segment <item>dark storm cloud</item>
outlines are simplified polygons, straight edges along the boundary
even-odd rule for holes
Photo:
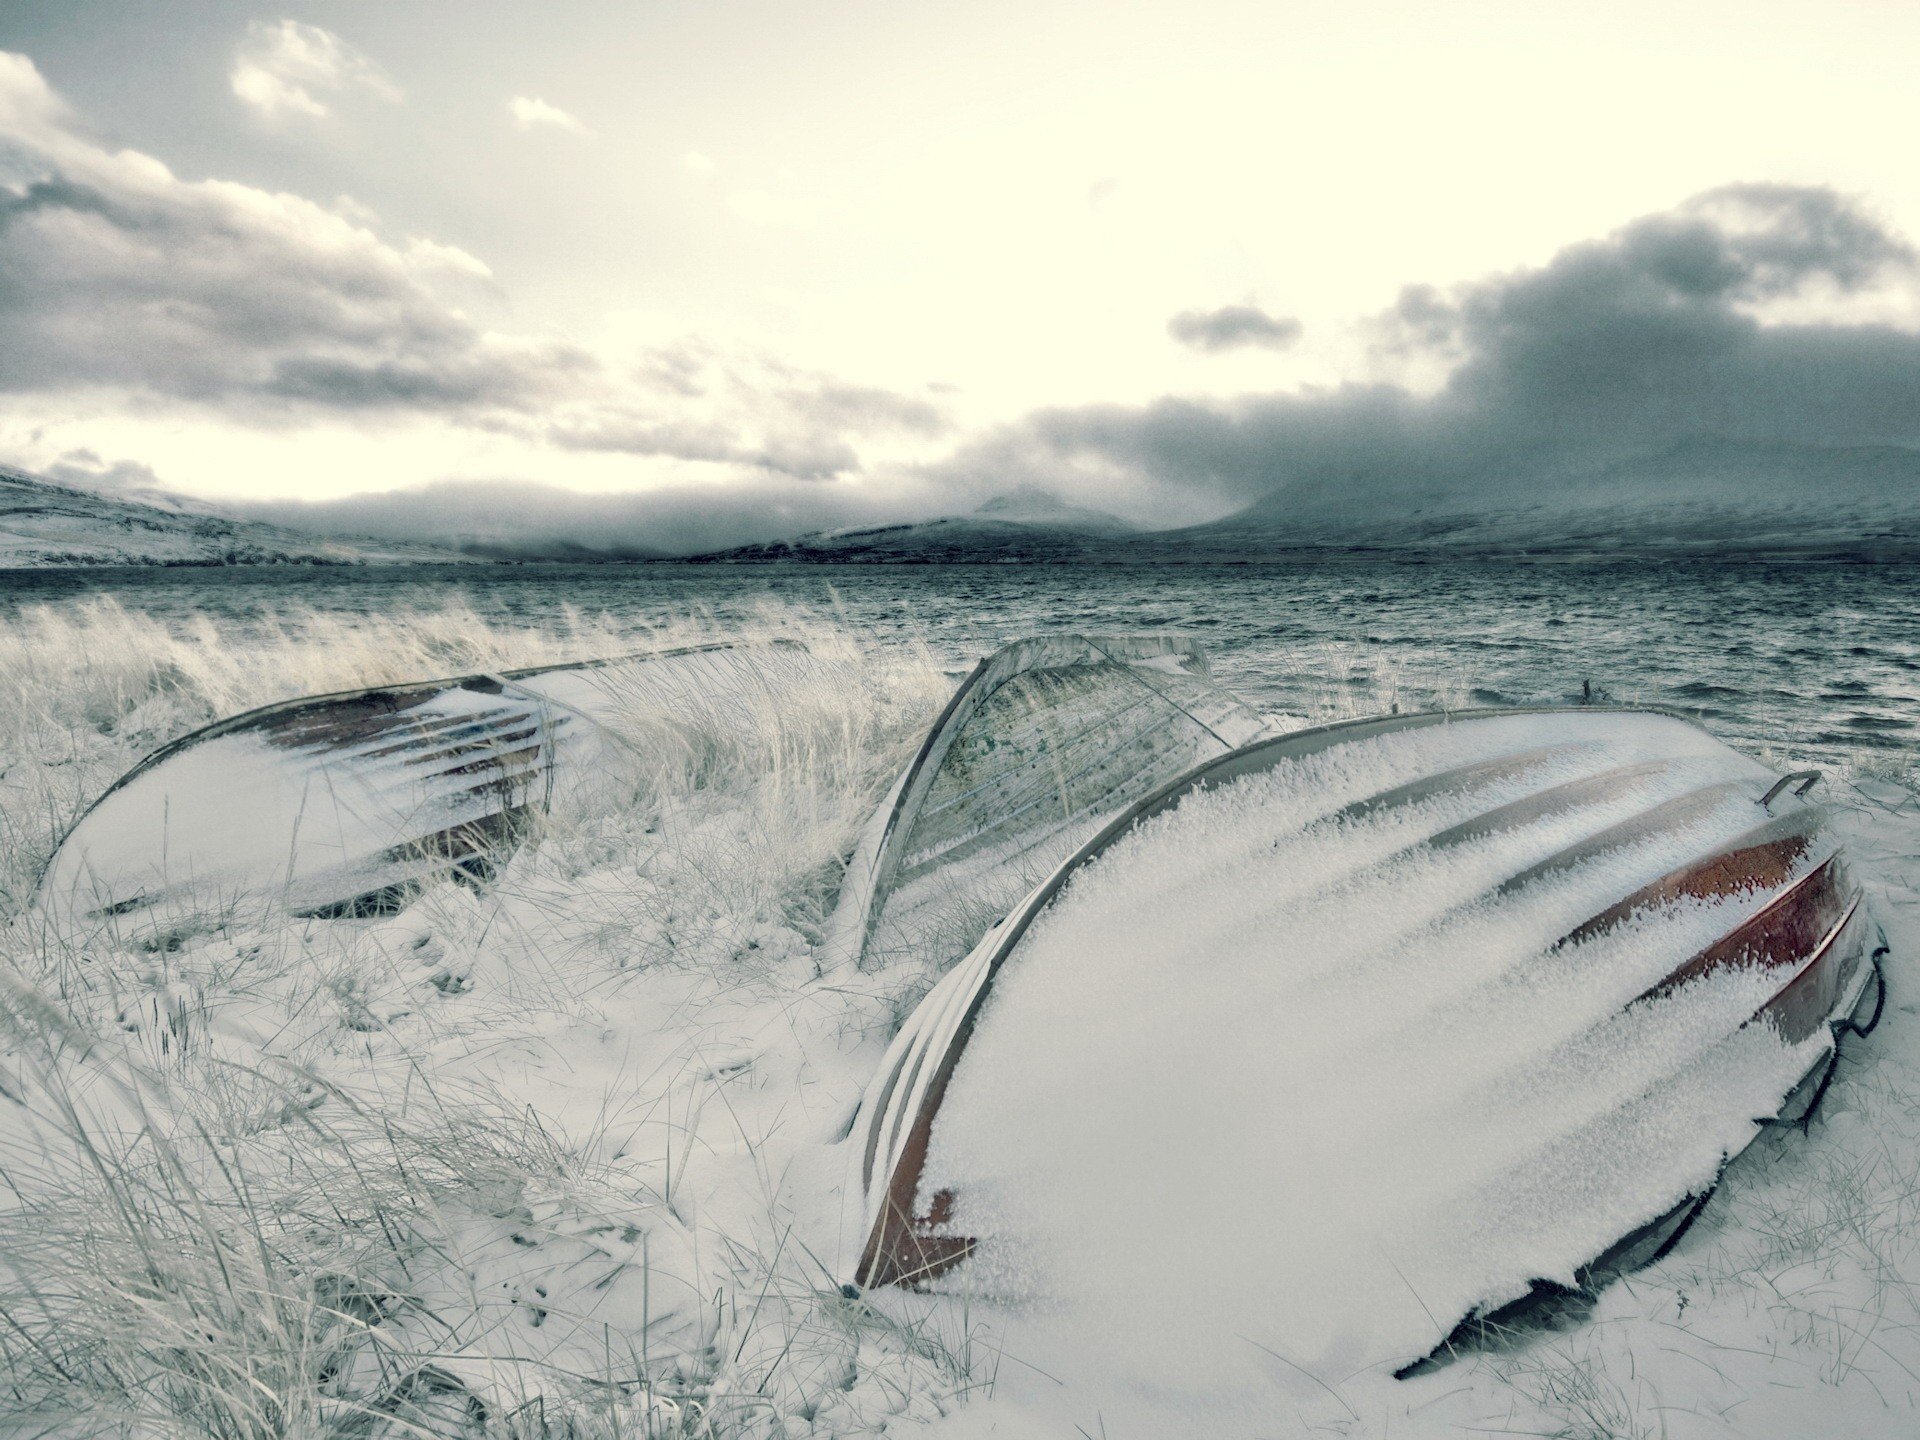
[[[587,375],[597,368],[590,356],[558,346],[541,357],[540,385],[533,385],[519,361],[479,354],[398,359],[290,357],[276,361],[259,386],[263,395],[337,409],[402,409],[419,412],[470,409],[490,405],[517,405],[572,373]]]
[[[54,463],[42,467],[40,473],[49,480],[83,489],[104,491],[159,492],[158,476],[150,466],[130,460],[107,462],[94,451],[82,448],[64,453]]]
[[[1767,309],[1791,302],[1804,314],[1871,290],[1914,287],[1915,249],[1855,203],[1827,188],[1740,184],[1713,191],[1600,239],[1569,246],[1543,266],[1442,291],[1412,286],[1377,324],[1382,356],[1445,362],[1448,379],[1431,395],[1387,384],[1249,396],[1221,403],[1164,399],[1145,405],[1048,409],[962,450],[942,471],[957,480],[1009,475],[1160,503],[1169,515],[1242,503],[1285,489],[1301,496],[1458,494],[1482,485],[1578,483],[1570,477],[1700,437],[1774,445],[1920,444],[1920,333],[1885,323],[1808,322],[1770,317]]]
[[[439,410],[528,405],[593,366],[589,357],[564,345],[509,348],[492,341],[432,291],[424,274],[440,257],[412,257],[309,202],[202,182],[116,185],[111,173],[93,182],[55,176],[0,195],[0,388],[24,392],[104,386],[202,402],[295,401],[322,408]]]
[[[1846,295],[1916,266],[1912,248],[1830,190],[1739,185],[1700,196],[1675,212],[1643,218],[1604,240],[1572,246],[1539,271],[1470,286],[1422,321],[1423,332],[1457,346],[1466,358],[1449,383],[1448,398],[1477,412],[1503,432],[1613,444],[1702,432],[1831,444],[1912,437],[1920,427],[1920,336],[1884,328],[1762,324],[1750,308],[1809,292]],[[1836,366],[1890,404],[1852,405],[1840,416],[1829,406]]]
[[[1180,313],[1168,320],[1168,333],[1183,345],[1209,353],[1249,347],[1284,349],[1297,342],[1304,330],[1301,322],[1294,318],[1273,316],[1253,304],[1237,304],[1208,311],[1192,310]]]

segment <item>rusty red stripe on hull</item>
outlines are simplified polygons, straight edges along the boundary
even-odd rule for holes
[[[1858,891],[1845,914],[1803,967],[1755,1017],[1771,1019],[1787,1042],[1798,1043],[1815,1034],[1822,1026],[1831,1023],[1857,972],[1865,953],[1870,929]]]
[[[1765,907],[1631,1002],[1636,1004],[1670,994],[1683,985],[1732,964],[1793,971],[1779,992],[1758,1011],[1755,1018],[1770,1018],[1790,1043],[1806,1039],[1831,1020],[1857,970],[1866,932],[1859,892],[1836,854],[1795,880],[1794,874],[1812,847],[1825,811],[1809,810],[1758,826],[1724,851],[1655,881],[1571,931],[1554,948],[1583,941],[1638,913],[1687,899],[1715,900],[1753,891],[1778,891]]]
[[[1662,877],[1595,915],[1556,942],[1555,949],[1582,942],[1639,912],[1688,898],[1713,900],[1752,890],[1776,890],[1788,884],[1794,872],[1811,847],[1824,811],[1807,811],[1755,828],[1718,853]]]
[[[1637,1004],[1667,996],[1682,986],[1724,968],[1756,966],[1771,970],[1801,967],[1819,951],[1858,899],[1837,856],[1829,858],[1775,897],[1765,907],[1682,964],[1665,979],[1632,1001]]]
[[[1566,847],[1502,882],[1496,889],[1497,894],[1510,894],[1538,881],[1559,874],[1585,862],[1664,833],[1669,833],[1704,819],[1727,800],[1742,793],[1739,785],[1725,782],[1683,794]]]

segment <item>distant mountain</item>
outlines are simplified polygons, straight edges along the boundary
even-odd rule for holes
[[[277,564],[460,563],[469,557],[427,545],[322,538],[280,526],[231,518],[210,506],[155,490],[112,492],[61,484],[0,467],[0,569],[132,565],[189,566]]]
[[[1920,450],[1895,447],[1824,448],[1703,439],[1585,473],[1539,474],[1517,465],[1509,474],[1458,481],[1431,475],[1328,475],[1292,484],[1221,520],[1176,530],[1143,533],[1114,516],[1028,486],[1000,496],[970,513],[919,522],[820,532],[693,557],[694,562],[937,563],[1215,563],[1369,551],[1446,555],[1573,554],[1920,557]],[[149,489],[86,488],[0,468],[0,568],[119,565],[451,563],[544,559],[595,561],[657,558],[639,548],[598,549],[520,531],[506,516],[493,533],[449,536],[444,547],[405,541],[321,536],[278,523],[235,518],[212,506]]]
[[[751,545],[695,557],[695,561],[736,563],[788,561],[843,564],[906,563],[1002,563],[1067,562],[1112,557],[1135,532],[1127,523],[1105,512],[1069,504],[1035,487],[1025,487],[990,501],[969,514],[887,526],[810,533],[791,540]]]
[[[1701,440],[1599,470],[1545,478],[1524,474],[1461,486],[1352,477],[1289,487],[1215,523],[1141,537],[1139,559],[1265,558],[1304,550],[1386,549],[1465,554],[1486,552],[1824,554],[1920,556],[1920,451],[1894,447],[1831,448]]]
[[[1131,533],[1134,527],[1106,512],[1066,502],[1053,493],[1028,484],[984,503],[967,518],[977,521],[1073,530],[1081,533],[1113,535]]]
[[[448,544],[459,552],[459,556],[476,560],[526,563],[615,564],[641,560],[657,560],[669,558],[665,551],[614,541],[602,546],[591,546],[568,539],[546,536],[511,538],[500,536],[457,535],[449,538]]]
[[[966,515],[909,524],[811,534],[695,558],[711,562],[791,561],[833,563],[1216,563],[1370,551],[1458,555],[1531,553],[1920,558],[1920,451],[1896,447],[1828,448],[1701,439],[1593,471],[1544,475],[1517,465],[1510,473],[1457,482],[1428,476],[1332,475],[1289,486],[1220,521],[1174,530],[1141,533],[1108,514],[1070,505],[1031,487],[997,499]]]

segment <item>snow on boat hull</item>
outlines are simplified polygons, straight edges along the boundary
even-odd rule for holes
[[[874,816],[850,861],[827,947],[862,962],[885,953],[957,957],[1101,821],[1201,760],[1222,754],[1266,732],[1265,722],[1213,682],[1199,645],[1179,637],[1050,635],[1016,641],[980,661],[959,686],[900,779]]]
[[[819,663],[797,644],[700,646],[612,659],[388,686],[280,702],[214,723],[161,748],[117,781],[71,826],[43,873],[35,896],[42,911],[78,938],[102,929],[159,928],[252,900],[302,915],[347,915],[396,908],[423,884],[446,875],[480,879],[516,847],[527,823],[570,784],[590,783],[629,720],[651,714],[681,717],[692,727],[737,724],[752,705],[815,673]]]
[[[1351,1266],[1351,1323],[1395,1365],[1417,1360],[1531,1296],[1597,1283],[1670,1245],[1727,1163],[1830,1057],[1876,972],[1882,942],[1818,805],[1782,791],[1776,776],[1681,720],[1645,711],[1471,711],[1352,722],[1258,742],[1195,768],[1119,814],[1007,916],[910,1016],[863,1101],[850,1142],[844,1276],[854,1287],[956,1285],[984,1293],[1052,1263],[1046,1249],[1112,1254],[1155,1244],[1127,1215],[1152,1213],[1151,1187],[1133,1170],[1100,1177],[1104,1156],[1137,1140],[1149,1154],[1158,1098],[1171,1093],[1184,1111],[1239,1114],[1230,1143],[1195,1148],[1183,1182],[1212,1195],[1260,1173],[1262,1135],[1303,1150],[1274,1171],[1276,1190],[1309,1173],[1297,1213],[1273,1213],[1274,1228],[1313,1236],[1314,1266]],[[1165,1025],[1105,1013],[1101,993],[1151,995],[1169,994]],[[1137,1090],[1138,1137],[1110,1114]],[[1343,1136],[1310,1161],[1316,1129]],[[1363,1241],[1343,1210],[1379,1227]],[[1183,1023],[1205,1038],[1182,1057]],[[1180,1120],[1160,1147],[1180,1151]]]

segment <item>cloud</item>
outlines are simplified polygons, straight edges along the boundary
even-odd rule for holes
[[[901,432],[929,436],[941,434],[948,428],[948,417],[937,404],[924,398],[877,387],[857,385],[818,376],[810,384],[786,389],[780,396],[789,409],[817,427],[865,435],[880,432]]]
[[[39,473],[50,480],[77,488],[99,492],[128,492],[140,497],[159,490],[158,477],[151,467],[143,463],[125,459],[109,462],[90,449],[82,448],[64,452],[54,462],[40,467]]]
[[[703,153],[691,151],[682,156],[681,166],[687,173],[698,176],[711,176],[717,173],[718,167],[715,161]]]
[[[594,132],[576,116],[539,98],[515,95],[508,103],[508,110],[517,128],[527,131],[537,128],[555,129],[583,138],[594,138]]]
[[[1886,319],[1847,324],[1830,317],[1872,297],[1885,314],[1920,315],[1920,256],[1859,203],[1823,187],[1748,184],[1723,187],[1560,252],[1542,266],[1450,288],[1411,286],[1373,326],[1381,380],[1209,402],[1168,397],[1146,404],[1045,409],[964,447],[938,470],[957,484],[990,475],[1070,486],[1169,520],[1193,519],[1283,491],[1303,503],[1369,496],[1408,504],[1502,490],[1541,496],[1610,465],[1663,452],[1698,437],[1771,445],[1920,445],[1920,328]],[[1390,374],[1397,365],[1444,376],[1436,388],[1419,388]]]
[[[404,96],[372,60],[330,31],[289,19],[274,22],[254,20],[237,51],[229,79],[233,93],[267,119],[275,122],[291,117],[323,118],[331,112],[327,98],[358,92],[394,104]]]
[[[860,468],[860,457],[844,439],[819,433],[773,434],[758,442],[739,437],[727,427],[711,424],[660,421],[645,417],[600,416],[588,420],[557,423],[547,429],[546,438],[561,449],[605,452],[730,464],[762,469],[805,481],[828,480]]]
[[[112,391],[260,414],[273,409],[469,411],[545,404],[595,368],[590,356],[559,342],[531,342],[484,332],[447,297],[445,286],[486,280],[487,267],[464,251],[422,240],[391,244],[359,219],[294,195],[218,180],[188,181],[139,151],[106,151],[84,136],[29,60],[7,55],[0,64],[0,327],[0,391]]]
[[[861,469],[861,460],[850,440],[878,436],[934,436],[946,429],[946,414],[931,401],[878,387],[860,386],[822,376],[798,376],[789,368],[760,359],[757,364],[731,356],[722,361],[670,346],[649,357],[648,369],[667,378],[683,393],[707,397],[726,391],[717,407],[740,417],[732,423],[662,419],[659,406],[636,413],[604,412],[556,421],[545,432],[549,442],[563,449],[666,457],[743,466],[806,481],[829,480]]]
[[[1225,306],[1211,311],[1191,310],[1175,315],[1168,322],[1168,333],[1183,345],[1209,353],[1248,347],[1283,349],[1295,343],[1304,331],[1301,322],[1294,318],[1273,316],[1251,303]]]
[[[690,340],[634,350],[590,350],[562,339],[485,329],[462,306],[470,298],[501,299],[486,263],[461,249],[421,237],[387,238],[366,206],[337,200],[329,205],[220,179],[188,180],[141,152],[101,148],[25,56],[0,56],[0,391],[134,413],[166,403],[256,427],[363,417],[448,424],[513,446],[628,455],[663,463],[634,471],[633,483],[683,480],[688,464],[817,482],[864,469],[858,445],[895,449],[930,439],[945,427],[945,413],[932,400],[801,370],[759,353]]]

